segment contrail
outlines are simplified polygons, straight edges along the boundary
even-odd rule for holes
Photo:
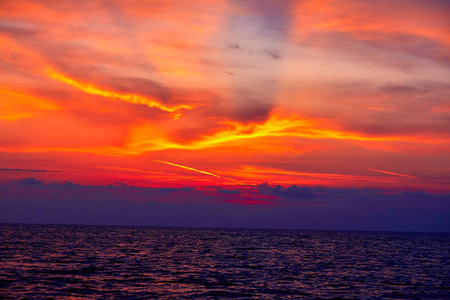
[[[220,178],[223,178],[235,181],[234,180],[229,178],[224,177],[208,172],[204,171],[189,167],[181,165],[168,162],[164,161],[157,160],[153,160],[156,162],[162,163],[178,167],[189,170],[201,173],[212,176]]]
[[[393,175],[405,177],[412,178],[417,178],[417,177],[410,175],[408,175],[397,173],[385,171],[374,169],[368,168],[369,170],[382,173]]]

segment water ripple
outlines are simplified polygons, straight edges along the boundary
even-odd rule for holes
[[[450,299],[449,263],[450,235],[446,234],[272,230],[245,230],[92,226],[8,225],[0,225],[0,296],[7,299],[26,298],[129,298],[190,299],[207,298],[212,299],[235,298],[258,299],[296,299],[301,298],[324,299],[336,298],[359,299]]]

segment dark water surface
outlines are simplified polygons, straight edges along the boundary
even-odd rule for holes
[[[322,231],[162,228],[100,226],[27,225],[5,225],[0,225],[0,298],[122,298],[195,299],[199,298],[292,299],[304,298],[313,299],[347,298],[366,299],[450,299],[450,278],[449,264],[450,234]]]

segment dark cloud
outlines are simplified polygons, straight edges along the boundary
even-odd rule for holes
[[[356,120],[347,120],[343,127],[344,129],[355,132],[359,132],[367,135],[378,136],[403,135],[409,135],[413,136],[419,134],[427,134],[431,136],[439,134],[450,134],[450,128],[443,125],[448,124],[450,117],[448,114],[431,113],[425,113],[418,115],[411,113],[400,112],[396,115],[392,112],[373,112],[371,113],[367,113],[367,118]]]
[[[272,110],[276,107],[276,103],[273,102],[267,94],[259,98],[253,90],[236,89],[234,98],[217,97],[216,101],[211,103],[211,106],[206,109],[205,113],[211,116],[222,118],[235,121],[242,123],[258,123],[266,121],[269,117]],[[269,83],[266,88],[271,85]],[[187,111],[186,115],[190,113]],[[213,126],[216,124],[210,124]]]
[[[233,0],[232,3],[237,7],[241,9],[247,10],[247,12],[257,16],[261,24],[260,33],[268,35],[274,35],[282,38],[288,31],[291,21],[292,1],[288,0],[283,1],[273,0],[263,0],[239,1]]]
[[[78,189],[83,187],[82,185],[78,184],[68,181],[63,181],[65,182],[58,183],[54,182],[47,185],[46,186],[47,188],[52,189]]]
[[[392,83],[384,86],[380,88],[381,93],[394,94],[398,94],[403,95],[407,94],[408,95],[412,95],[416,94],[420,90],[416,88],[411,86],[396,83]]]
[[[426,193],[425,193],[422,191],[413,192],[409,191],[407,191],[403,192],[404,195],[409,197],[418,198],[422,198],[426,197]]]
[[[266,49],[262,51],[264,52],[264,53],[270,57],[276,60],[281,59],[282,57],[279,50],[273,49]]]
[[[292,1],[282,1],[264,0],[262,1],[231,1],[232,5],[238,8],[235,13],[228,16],[228,27],[226,31],[233,37],[228,43],[226,50],[228,51],[224,61],[227,73],[234,75],[230,85],[234,92],[230,99],[219,100],[219,109],[214,109],[223,117],[243,123],[256,123],[266,121],[270,113],[276,105],[276,98],[278,87],[277,83],[280,65],[278,61],[283,57],[282,51],[287,41],[287,36],[291,22]]]
[[[327,48],[332,47],[337,53],[346,54],[353,53],[352,60],[359,60],[398,69],[408,73],[422,67],[422,59],[434,61],[440,64],[446,65],[450,65],[450,55],[448,51],[447,45],[426,37],[400,33],[365,32],[364,38],[359,38],[351,33],[334,31],[325,33],[315,32],[309,36],[303,36],[300,43],[302,46],[309,47]]]
[[[30,169],[12,168],[0,168],[0,172],[4,171],[9,172],[17,172],[15,171],[22,172],[60,172],[62,171],[54,170],[36,169]]]
[[[385,195],[385,191],[380,189],[366,188],[337,188],[319,187],[315,187],[314,191],[318,198],[322,201],[329,202],[329,201],[342,200],[356,199],[360,201],[367,201],[381,199],[384,197],[389,198]]]
[[[0,33],[3,34],[16,38],[27,38],[37,33],[35,26],[33,26],[27,23],[16,22],[12,21],[0,20]]]
[[[184,187],[178,188],[172,187],[174,188],[142,188],[142,190],[145,194],[152,195],[165,195],[175,193],[191,193],[195,190],[189,187]],[[130,187],[130,189],[133,189],[133,187]]]
[[[238,195],[242,193],[242,191],[238,189],[227,189],[218,187],[216,191],[218,195]]]
[[[434,105],[436,101],[444,103],[450,93],[450,84],[441,82],[440,82],[438,78],[434,81],[416,81],[404,83],[396,82],[387,83],[379,88],[380,92],[387,95],[391,95],[397,97],[401,97],[403,96],[408,97],[412,96],[421,98],[425,97],[431,101],[430,105]],[[377,91],[375,90],[372,92],[377,93]]]
[[[450,95],[450,85],[436,79],[435,81],[425,80],[411,80],[378,84],[365,80],[343,80],[324,82],[320,85],[313,85],[304,90],[300,88],[298,92],[312,94],[311,98],[320,104],[317,108],[304,106],[302,110],[303,115],[325,116],[337,122],[342,128],[351,132],[359,132],[364,134],[378,136],[427,134],[431,136],[450,133],[450,126],[448,126],[450,118],[450,112],[446,109]]]
[[[435,194],[412,191],[387,192],[379,189],[328,188],[324,187],[307,188],[294,185],[289,187],[271,186],[266,183],[256,186],[210,187],[205,189],[187,188],[157,188],[116,185],[100,186],[82,185],[70,182],[44,184],[40,179],[27,178],[20,181],[0,184],[0,223],[93,224],[160,226],[238,227],[317,229],[426,231],[450,232],[450,194]],[[303,202],[312,198],[314,203]],[[278,201],[268,197],[279,197]]]
[[[31,177],[18,181],[17,183],[22,186],[42,186],[42,182],[41,180],[37,180],[33,177]]]
[[[278,49],[273,48],[269,49],[262,49],[250,47],[251,48],[243,48],[239,43],[233,42],[228,44],[229,48],[232,50],[237,50],[244,51],[241,53],[251,55],[262,55],[267,56],[273,59],[278,60],[282,58],[281,53],[282,52]]]
[[[273,108],[273,105],[255,100],[256,101],[242,101],[235,106],[231,113],[231,117],[244,123],[253,122],[262,122],[268,119],[270,113]]]
[[[447,46],[435,40],[432,40],[426,37],[417,36],[413,35],[396,33],[397,34],[387,34],[384,38],[373,40],[367,40],[363,42],[367,45],[383,51],[388,51],[392,53],[408,53],[413,56],[421,58],[429,59],[448,65],[450,64],[450,57]]]
[[[240,45],[237,43],[235,42],[231,42],[228,44],[231,49],[242,49]]]
[[[270,186],[266,183],[257,186],[257,190],[264,194],[276,196],[284,198],[299,199],[310,199],[315,198],[314,192],[311,188],[307,187],[299,187],[294,185],[284,188],[279,185],[274,186]]]

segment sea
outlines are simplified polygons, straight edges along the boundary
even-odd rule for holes
[[[5,299],[224,299],[232,298],[249,299],[450,299],[450,233],[417,233],[243,229],[185,228],[98,226],[1,224],[0,231],[0,298]]]

